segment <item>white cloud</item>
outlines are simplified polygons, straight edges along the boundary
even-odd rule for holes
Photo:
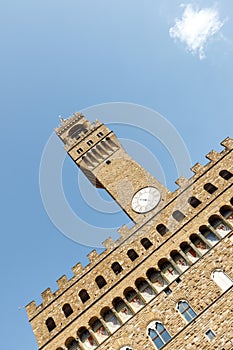
[[[175,25],[169,29],[169,33],[171,38],[179,40],[186,45],[188,51],[194,54],[198,53],[200,59],[204,59],[205,55],[204,48],[207,42],[220,30],[224,23],[224,21],[219,20],[219,14],[216,8],[204,8],[200,9],[192,4],[185,5],[181,5],[185,8],[181,19],[175,19]]]

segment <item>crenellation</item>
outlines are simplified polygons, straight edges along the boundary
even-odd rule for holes
[[[92,250],[87,256],[90,262],[90,263],[94,263],[98,260],[99,256],[99,255],[96,250]]]
[[[51,302],[54,297],[54,295],[51,290],[52,289],[48,288],[40,294],[42,295],[41,296],[43,301],[43,305],[45,305]]]
[[[60,277],[57,281],[58,286],[60,291],[61,291],[67,288],[67,286],[69,282],[66,275],[64,275]]]
[[[206,156],[206,158],[213,162],[217,162],[222,156],[222,154],[215,151],[216,150],[211,150]]]
[[[123,238],[129,236],[130,231],[126,225],[124,225],[120,227],[117,231],[121,236]]]
[[[82,271],[83,271],[83,267],[81,263],[79,261],[77,264],[72,267],[72,270],[75,276],[79,276]]]
[[[115,243],[115,241],[111,238],[113,237],[110,237],[108,238],[104,241],[102,243],[104,247],[108,250],[113,247],[114,247]]]
[[[221,143],[221,145],[225,147],[226,150],[232,150],[233,148],[233,139],[229,137],[225,138]]]
[[[28,304],[25,306],[27,314],[28,314],[28,318],[30,319],[35,315],[37,308],[35,301],[34,300],[32,301]]]
[[[191,167],[191,171],[192,171],[197,175],[201,175],[205,170],[205,166],[201,165],[203,164],[197,163],[195,165]]]
[[[187,187],[190,183],[190,179],[185,178],[185,177],[182,176],[178,178],[175,182],[178,186],[183,188]]]

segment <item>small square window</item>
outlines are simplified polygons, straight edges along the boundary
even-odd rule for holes
[[[111,162],[110,160],[107,160],[106,163],[107,164],[109,165]]]
[[[81,149],[80,147],[77,151],[78,154],[81,154],[83,151],[82,147]]]
[[[181,278],[179,276],[176,280],[177,283],[181,283]]]
[[[210,329],[205,333],[209,340],[211,340],[215,337],[215,333]]]
[[[90,140],[88,142],[87,140],[87,145],[90,146],[94,143],[92,142],[94,141]]]
[[[166,295],[170,295],[172,292],[172,291],[168,286],[164,291]]]

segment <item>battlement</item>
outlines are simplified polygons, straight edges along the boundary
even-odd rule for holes
[[[146,219],[142,219],[142,222],[129,229],[124,224],[118,231],[120,238],[115,242],[111,237],[104,241],[103,245],[106,249],[100,254],[98,254],[95,249],[88,254],[89,264],[84,267],[79,263],[72,267],[74,275],[70,280],[64,275],[57,279],[58,289],[53,293],[49,287],[41,293],[42,299],[42,303],[37,306],[34,300],[26,306],[26,309],[29,319],[32,319],[47,307],[56,299],[88,273],[102,260],[110,254],[113,248],[118,246],[128,238],[134,235],[134,234],[140,227],[145,226],[145,231],[149,228],[154,230],[155,223],[159,224],[165,215],[162,207],[162,213],[161,211],[156,214],[146,222]],[[213,150],[206,155],[206,157],[209,161],[205,166],[198,163],[193,166],[191,170],[195,173],[189,180],[183,177],[181,177],[175,181],[179,188],[171,194],[168,200],[164,205],[165,209],[169,211],[169,203],[174,203],[174,201],[182,195],[186,188],[193,184],[208,171],[223,159],[233,148],[233,139],[228,137],[220,143],[224,148],[220,153]],[[72,120],[70,120],[68,124],[65,120],[63,125],[62,123],[62,133],[65,129],[71,123],[75,123],[84,117],[80,114],[75,115]],[[163,237],[160,237],[160,242],[162,242]]]

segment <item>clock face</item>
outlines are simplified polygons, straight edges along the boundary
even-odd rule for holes
[[[160,193],[158,189],[154,187],[149,186],[141,189],[133,196],[132,203],[132,208],[135,212],[140,213],[144,213],[148,212],[156,207],[160,200]]]

